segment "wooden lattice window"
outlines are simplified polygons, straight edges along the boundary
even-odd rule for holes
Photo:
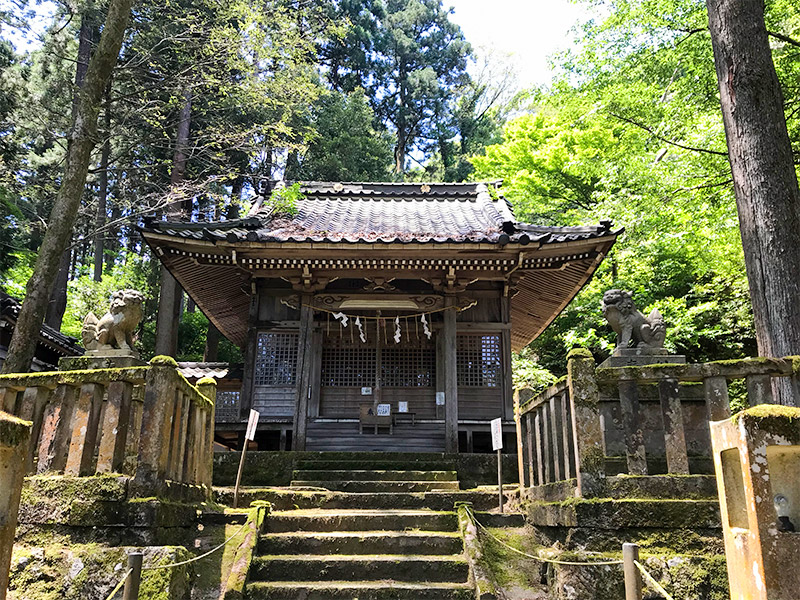
[[[457,378],[459,386],[474,387],[499,387],[501,380],[502,367],[500,334],[470,334],[457,336]]]
[[[279,333],[264,332],[258,333],[254,374],[255,386],[295,386],[297,381],[297,362],[299,333]]]
[[[216,403],[215,416],[218,421],[239,421],[240,392],[231,390],[222,390],[217,392],[216,397]]]
[[[321,373],[321,385],[332,387],[371,387],[375,385],[376,358],[376,348],[372,345],[364,344],[357,340],[353,342],[348,338],[341,338],[331,334],[326,339],[322,350]]]
[[[436,354],[434,344],[425,338],[418,340],[410,341],[395,345],[391,340],[388,346],[382,349],[381,359],[382,375],[381,385],[385,387],[432,387],[435,383],[435,376]]]

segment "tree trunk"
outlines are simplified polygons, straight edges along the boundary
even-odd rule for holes
[[[80,92],[86,76],[91,55],[92,45],[97,31],[91,15],[87,11],[82,17],[79,33],[79,43],[76,64],[72,110],[72,119],[74,123],[80,104]],[[68,251],[61,259],[53,290],[49,300],[44,322],[59,331],[66,309],[67,303],[67,287],[70,269],[70,255]]]
[[[34,355],[39,332],[55,280],[61,257],[67,248],[76,219],[87,176],[91,154],[97,140],[97,121],[101,99],[117,60],[130,15],[132,0],[109,0],[107,17],[98,46],[90,60],[83,87],[80,91],[80,103],[73,120],[67,151],[64,173],[49,220],[48,227],[38,254],[34,271],[26,286],[26,295],[22,305],[8,351],[8,355],[2,369],[2,373],[25,372],[29,370]]]
[[[114,242],[109,247],[116,249],[121,245],[120,241],[121,227],[115,224],[108,229],[106,234],[108,239],[110,239]],[[121,218],[122,214],[121,208],[116,203],[112,203],[111,212],[111,219],[112,223],[116,223]],[[115,252],[105,252],[105,269],[108,271],[112,270],[115,264]]]
[[[759,354],[774,357],[800,354],[800,245],[800,195],[785,118],[782,93],[772,59],[764,18],[764,0],[707,0],[708,13],[722,108],[753,310]],[[778,386],[776,398],[780,403],[792,404],[796,402],[786,388]]]
[[[111,86],[109,81],[105,95],[104,126],[104,132],[105,138],[101,153],[99,180],[98,202],[95,222],[94,251],[94,270],[93,275],[94,281],[101,281],[103,272],[105,240],[107,233],[104,229],[107,218],[108,174],[110,152],[111,120],[111,100],[110,96]]]
[[[178,341],[178,327],[180,320],[180,309],[183,290],[162,263],[155,347],[155,354],[160,355],[176,356]],[[184,180],[187,160],[186,150],[188,146],[191,118],[191,108],[192,102],[191,91],[188,87],[184,92],[184,103],[180,111],[170,183],[173,187],[179,184]],[[188,203],[183,201],[181,207],[171,206],[167,207],[167,218],[179,219],[181,211],[186,216],[190,216],[191,199]]]
[[[211,323],[209,323],[208,328],[205,348],[204,353],[204,362],[216,362],[218,359],[219,344],[221,335],[218,329]]]

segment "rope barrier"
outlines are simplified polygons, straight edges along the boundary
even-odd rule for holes
[[[620,565],[624,561],[616,559],[590,562],[566,561],[546,558],[539,556],[535,556],[522,551],[510,545],[498,538],[479,522],[472,511],[469,507],[465,507],[468,514],[473,523],[479,527],[483,531],[499,543],[509,549],[527,558],[547,563],[574,566],[592,566],[615,565]]]
[[[638,561],[634,560],[633,562],[642,574],[642,575],[647,582],[647,584],[660,594],[667,600],[674,600],[674,598],[653,578],[642,564]]]
[[[128,569],[123,577],[108,595],[105,600],[111,600],[115,595],[122,587],[126,582],[128,578],[132,572],[132,569]]]
[[[154,565],[141,567],[143,571],[148,570],[155,570],[179,567],[198,561],[211,555],[225,546],[243,531],[250,521],[250,516],[237,531],[221,544],[209,551],[203,554],[184,561],[165,565]]]
[[[313,309],[311,310],[332,314],[341,314],[345,316],[349,319],[355,320],[357,317],[364,320],[385,320],[391,318],[385,316],[381,317],[351,314],[345,313],[339,310],[323,308],[318,306],[307,304],[302,304],[299,306]],[[462,307],[451,306],[435,309],[428,310],[421,312],[403,315],[404,318],[413,318],[420,317],[450,310],[454,310],[457,312],[462,312],[467,310],[477,303],[472,301],[468,306]]]

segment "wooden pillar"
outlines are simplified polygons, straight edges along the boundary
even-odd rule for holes
[[[533,421],[530,411],[524,415],[526,425],[525,430],[528,466],[528,476],[529,488],[542,482],[536,480],[535,461],[535,457],[536,455],[534,446]]]
[[[247,341],[244,349],[243,362],[242,387],[240,392],[239,413],[239,419],[246,419],[252,404],[255,362],[256,358],[258,329],[256,325],[258,320],[259,298],[257,291],[257,287],[254,283],[251,288],[251,295],[249,308],[248,321]]]
[[[295,412],[293,426],[293,450],[301,451],[305,449],[309,399],[311,388],[311,375],[313,359],[312,343],[313,337],[313,320],[314,312],[311,306],[314,298],[311,294],[301,294],[300,327],[298,345],[298,364],[297,384],[295,396]]]
[[[444,326],[442,331],[443,339],[444,363],[445,409],[445,430],[446,452],[453,453],[458,452],[458,390],[456,352],[456,322],[455,297],[447,296],[445,300],[447,309],[443,312]]]
[[[648,471],[646,459],[646,452],[640,418],[640,410],[637,384],[636,380],[619,380],[619,395],[626,445],[627,466],[629,475],[647,475]]]
[[[524,492],[525,484],[524,448],[524,426],[520,412],[519,403],[519,390],[514,390],[513,395],[516,442],[518,470],[518,478],[520,490]]]
[[[215,417],[215,413],[217,390],[217,381],[211,378],[204,378],[197,382],[197,387],[201,394],[210,400],[210,404],[200,416],[204,421],[203,433],[204,437],[202,441],[203,447],[202,453],[198,460],[198,467],[200,474],[197,481],[207,487],[207,494],[210,498],[211,493],[213,470],[213,453]]]
[[[595,362],[590,352],[585,349],[575,349],[568,354],[568,385],[572,416],[572,426],[577,472],[577,494],[582,497],[598,497],[605,492],[605,456],[599,404],[599,392],[595,376]]]
[[[500,332],[501,344],[501,358],[502,380],[503,404],[503,419],[508,420],[514,417],[513,384],[511,357],[511,329],[504,329]],[[506,295],[501,298],[501,319],[503,324],[510,323],[510,300]]]

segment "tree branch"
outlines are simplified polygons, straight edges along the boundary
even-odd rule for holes
[[[613,117],[617,119],[642,129],[646,131],[658,139],[670,145],[678,147],[685,150],[727,157],[728,156],[727,152],[723,152],[701,148],[685,145],[668,139],[658,134],[651,128],[628,118],[614,113],[608,113]]]
[[[800,41],[794,39],[788,36],[772,31],[767,31],[768,35],[791,45],[798,47],[800,47]]]

